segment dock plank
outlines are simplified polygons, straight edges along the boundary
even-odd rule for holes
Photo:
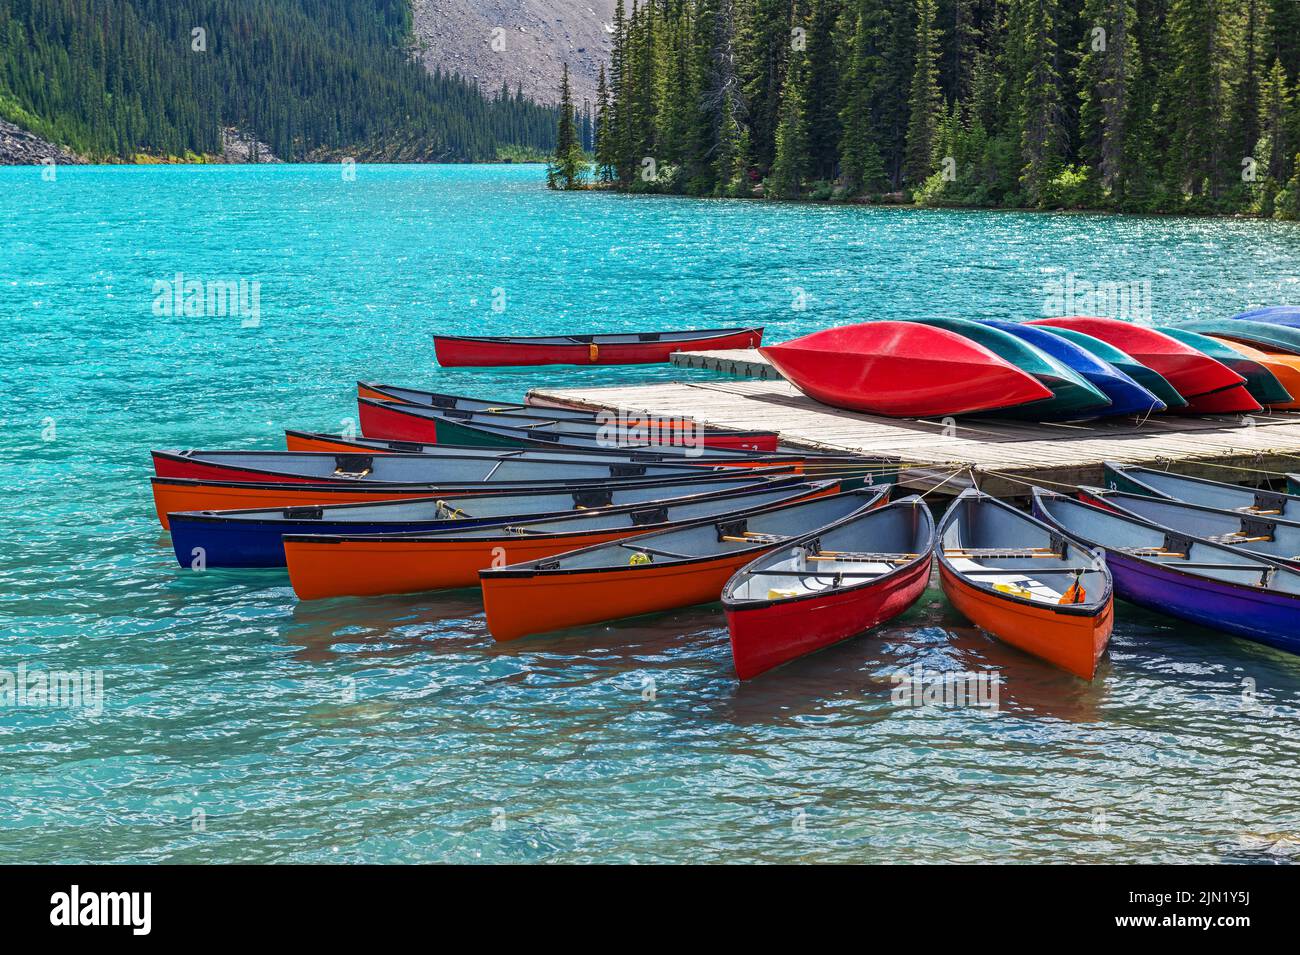
[[[782,380],[751,378],[743,380],[662,383],[584,388],[542,388],[530,392],[530,400],[548,404],[686,418],[722,427],[776,430],[785,444],[811,449],[897,456],[908,466],[903,483],[927,488],[946,475],[969,468],[982,488],[1001,496],[1023,496],[1026,482],[1055,486],[1100,482],[1103,460],[1173,469],[1196,476],[1241,481],[1300,469],[1300,413],[1210,418],[1169,416],[1063,425],[988,420],[919,420],[886,418],[832,408],[813,401]]]

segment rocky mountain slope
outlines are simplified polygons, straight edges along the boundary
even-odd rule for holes
[[[484,90],[494,92],[506,81],[512,90],[521,83],[525,95],[541,103],[557,102],[562,64],[567,61],[571,72],[575,102],[581,110],[584,98],[594,103],[599,65],[608,61],[615,0],[413,0],[413,26],[419,57],[429,70],[439,66],[477,81]]]
[[[16,165],[37,164],[50,160],[58,164],[80,164],[81,159],[53,144],[5,120],[0,120],[0,165]]]

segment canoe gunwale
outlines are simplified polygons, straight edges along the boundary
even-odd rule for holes
[[[638,505],[626,504],[599,505],[585,510],[603,513],[612,513],[614,508],[648,507],[666,500],[702,499],[739,492],[743,489],[776,489],[810,482],[799,474],[756,475],[752,480],[735,478],[735,488],[723,488],[716,491],[648,500]],[[223,522],[248,515],[268,515],[264,519],[289,524],[298,520],[306,526],[320,521],[269,516],[268,512],[282,512],[287,508],[253,507],[233,509],[171,512],[188,520]],[[534,492],[525,490],[515,493],[491,494],[433,494],[420,497],[406,498],[394,503],[424,505],[450,500],[472,500],[483,497],[531,497]],[[613,491],[663,486],[669,492],[675,487],[710,482],[707,477],[700,481],[684,481],[679,483],[630,481],[631,487],[614,486],[609,489]],[[385,502],[370,501],[320,505],[333,512],[374,507]],[[564,494],[562,489],[535,492],[541,494]],[[717,479],[732,484],[731,477]],[[162,479],[167,480],[198,480],[194,479]],[[572,510],[555,513],[567,514]]]
[[[497,344],[568,347],[577,344],[609,344],[609,339],[625,338],[631,336],[654,335],[656,338],[634,342],[613,342],[613,344],[659,344],[676,341],[690,341],[696,338],[763,332],[765,326],[744,326],[725,328],[680,330],[667,332],[629,332],[594,334],[530,336],[492,336],[434,335],[435,340],[460,341]]]
[[[1300,608],[1300,595],[1259,585],[1222,579],[1182,567],[1175,563],[1167,563],[1096,542],[1088,542],[1109,557],[1113,551],[1116,560],[1136,564],[1162,572],[1172,572],[1179,580],[1196,581],[1229,591],[1271,597],[1293,602]],[[1047,515],[1046,507],[1040,507],[1039,500],[1054,497],[1147,527],[1159,531],[1177,534],[1199,545],[1236,554],[1248,554],[1251,562],[1259,565],[1258,569],[1261,574],[1268,568],[1292,575],[1300,573],[1293,567],[1271,558],[1220,544],[1138,517],[1107,510],[1094,505],[1036,487],[1033,492],[1035,510]],[[1250,563],[1240,563],[1241,572],[1255,572],[1257,568]],[[1077,534],[1061,528],[1064,533]]]
[[[749,490],[696,495],[679,498],[551,515],[524,515],[478,524],[466,528],[477,535],[494,530],[540,523],[556,523],[572,521],[577,525],[593,516],[617,516],[661,508],[734,500],[738,506],[707,520],[718,520],[751,509],[756,505],[744,506],[744,499],[756,493],[790,491],[789,497],[762,506],[793,503],[816,494],[820,488],[814,482],[801,481],[790,483],[756,487]],[[552,536],[579,538],[627,530],[634,535],[655,533],[663,530],[676,529],[700,522],[703,518],[691,520],[669,520],[651,524],[614,527],[580,528],[534,534],[502,533],[496,536],[464,538],[455,533],[426,532],[367,534],[284,534],[284,540],[322,545],[375,542],[379,540],[416,544],[436,544],[463,540],[486,546],[501,542],[540,541]]]
[[[931,564],[937,538],[936,522],[921,496],[912,495],[868,511],[849,515],[835,522],[780,544],[781,548],[797,547],[815,540],[824,534],[848,524],[883,512],[891,508],[906,506],[919,507],[923,518],[928,524],[930,547],[915,558],[881,575],[825,591],[813,591],[792,596],[757,600],[739,600],[731,596],[732,590],[750,574],[752,565],[768,556],[763,555],[736,571],[723,588],[721,602],[726,612],[745,613],[766,609],[775,606],[789,606],[812,599],[824,599],[831,594],[848,595],[861,590],[897,580],[921,566]],[[834,576],[833,571],[823,575],[805,574],[801,576]],[[801,572],[792,571],[788,576],[799,577]]]
[[[616,545],[602,544],[570,551],[556,557],[480,571],[480,579],[527,579],[539,577],[555,577],[671,569],[676,569],[753,554],[779,546],[786,546],[789,539],[777,541],[757,541],[751,545],[733,550],[694,556],[685,556],[659,562],[620,566],[538,567],[560,557],[567,557]],[[864,500],[860,510],[879,506],[892,490],[888,484],[839,494],[858,494]],[[729,519],[734,521],[738,513],[685,523],[671,529],[675,532],[716,525]],[[806,501],[797,501],[753,509],[764,510],[795,506]],[[618,544],[631,544],[642,537],[665,532],[659,531],[625,538]],[[838,487],[838,480],[812,483]],[[822,493],[821,498],[835,495],[836,491],[832,489]]]

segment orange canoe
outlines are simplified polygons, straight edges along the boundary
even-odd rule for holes
[[[1291,410],[1300,409],[1300,355],[1291,355],[1264,351],[1246,344],[1213,336],[1209,336],[1244,356],[1262,365],[1270,371],[1290,394],[1297,399],[1286,403],[1272,403],[1268,407],[1280,410]]]
[[[347,535],[290,534],[282,538],[287,568],[294,591],[301,600],[403,593],[478,586],[480,569],[537,560],[577,549],[748,510],[832,494],[840,489],[835,481],[743,489],[720,495],[703,495],[592,511],[524,523],[500,523],[434,533]]]
[[[1113,584],[1102,556],[1020,510],[972,488],[962,493],[950,506],[939,526],[939,562],[941,586],[952,605],[979,627],[1003,641],[1089,681],[1108,642],[1113,624]]]
[[[191,478],[169,478],[153,477],[151,481],[156,513],[163,528],[169,529],[168,514],[184,511],[206,511],[392,501],[435,496],[465,496],[502,493],[502,486],[482,483],[451,486],[385,484],[367,485],[254,482],[230,482]],[[697,483],[714,475],[689,475],[678,478],[619,478],[604,482],[556,482],[511,487],[511,491],[583,491],[598,500],[609,488],[628,489],[654,486],[664,490],[664,496],[670,496],[672,487]],[[752,472],[727,471],[725,477],[752,477],[755,481],[773,472],[764,469]]]
[[[813,530],[887,501],[888,488],[866,488],[810,500],[766,507],[581,549],[546,559],[479,572],[489,631],[499,641],[718,600],[730,575],[760,554]]]

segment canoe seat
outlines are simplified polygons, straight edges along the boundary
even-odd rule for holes
[[[1006,558],[1028,558],[1061,559],[1063,555],[1059,551],[1052,548],[1039,547],[1025,548],[974,548],[958,547],[956,548],[945,548],[944,553],[945,557],[957,559],[964,558],[989,558],[993,559]]]
[[[808,556],[808,560],[831,561],[885,563],[902,563],[917,559],[920,555],[913,553],[887,553],[836,551],[819,551]]]
[[[1063,593],[1031,577],[1015,571],[1009,570],[1001,574],[990,574],[980,573],[977,578],[980,583],[999,590],[1038,601],[1055,604],[1060,604]],[[954,569],[964,573],[975,571],[980,572],[990,570],[974,560],[964,557],[950,557],[950,562]]]
[[[745,543],[755,544],[762,543],[779,543],[788,539],[786,536],[747,531],[739,535],[720,535],[720,541]]]

